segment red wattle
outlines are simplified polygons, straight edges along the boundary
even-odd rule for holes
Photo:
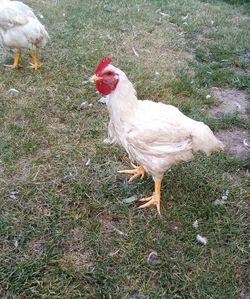
[[[96,83],[96,89],[101,93],[104,95],[107,95],[111,93],[112,92],[112,88],[108,85],[102,83],[104,82],[98,81]]]
[[[100,80],[96,82],[96,88],[98,91],[104,95],[108,95],[116,88],[118,81],[119,80],[116,80],[112,83],[110,83],[108,84],[103,81],[104,80]]]

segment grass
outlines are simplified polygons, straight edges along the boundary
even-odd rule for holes
[[[100,104],[94,86],[82,82],[92,75],[98,61],[105,56],[112,56],[114,64],[125,71],[130,79],[134,82],[140,98],[174,104],[191,117],[205,121],[214,129],[237,127],[249,128],[249,123],[237,115],[224,116],[219,119],[208,118],[206,110],[216,103],[216,99],[206,99],[206,94],[212,86],[233,87],[249,91],[249,5],[247,1],[153,1],[133,0],[125,1],[42,1],[26,0],[36,13],[44,16],[43,21],[50,33],[50,43],[39,55],[44,64],[40,71],[34,72],[24,67],[17,71],[10,71],[1,66],[0,81],[0,117],[1,121],[0,140],[0,298],[237,298],[247,290],[247,201],[249,161],[230,158],[224,153],[215,154],[208,158],[199,153],[191,163],[176,166],[165,175],[164,181],[161,220],[154,208],[142,211],[136,209],[136,204],[124,204],[123,199],[133,195],[142,196],[152,193],[153,183],[150,176],[129,186],[124,176],[117,174],[117,170],[129,166],[129,160],[123,150],[113,146],[104,145],[102,141],[106,136],[108,118],[106,107]],[[208,237],[208,246],[197,246],[195,239],[198,232]],[[227,205],[217,206],[212,203],[222,196],[227,189],[229,193]],[[148,263],[147,258],[152,249],[158,253],[158,260],[154,263]],[[83,109],[78,109],[82,101],[87,101],[94,106]],[[2,62],[9,62],[12,57],[8,54],[1,56]],[[20,93],[8,93],[9,88],[16,88]],[[195,220],[199,220],[199,228],[195,229],[192,225]],[[169,13],[168,17],[161,17],[160,12]],[[132,47],[139,53],[139,57],[134,55]],[[85,165],[90,158],[90,166]]]

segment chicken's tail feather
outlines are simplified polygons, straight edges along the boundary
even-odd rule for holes
[[[193,148],[194,152],[201,151],[205,152],[208,155],[213,152],[218,151],[224,150],[224,145],[222,142],[218,140],[209,127],[203,123],[200,123],[200,127],[196,125],[192,131],[193,144]]]

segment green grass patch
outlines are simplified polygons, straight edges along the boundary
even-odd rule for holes
[[[195,79],[196,83],[202,87],[210,87],[214,86],[219,87],[234,87],[238,89],[247,89],[249,92],[250,82],[250,77],[249,75],[241,74],[235,74],[235,72],[231,70],[226,68],[219,64],[200,64],[196,66],[196,72]]]

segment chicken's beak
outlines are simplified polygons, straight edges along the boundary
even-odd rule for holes
[[[101,77],[100,77],[94,74],[91,79],[91,81],[95,82],[100,80],[103,78]]]

